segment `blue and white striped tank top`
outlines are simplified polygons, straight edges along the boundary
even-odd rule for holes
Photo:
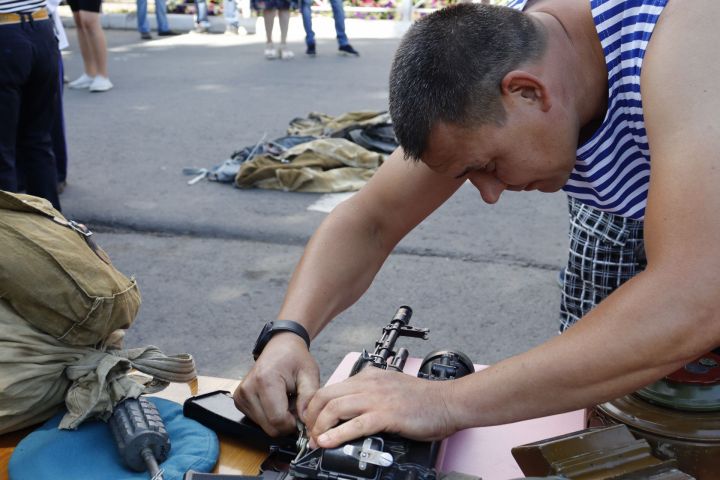
[[[564,189],[568,195],[590,206],[625,217],[640,220],[644,218],[650,174],[650,153],[645,129],[640,88],[640,78],[643,59],[648,42],[667,0],[590,0],[592,14],[605,55],[608,74],[608,108],[602,124],[588,141],[578,147],[575,167]],[[511,8],[524,9],[528,0],[512,0],[507,3]]]

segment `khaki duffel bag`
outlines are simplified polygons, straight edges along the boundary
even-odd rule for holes
[[[106,253],[94,244],[87,229],[81,225],[67,220],[45,200],[37,197],[0,191],[0,296],[22,317],[38,329],[67,344],[81,346],[92,346],[101,342],[115,330],[128,328],[135,318],[140,304],[140,294],[135,279],[124,276],[112,265]]]

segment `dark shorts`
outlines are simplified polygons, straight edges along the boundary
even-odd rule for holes
[[[575,199],[569,197],[570,236],[569,260],[565,271],[560,313],[560,331],[562,332],[590,311],[622,284],[645,269],[647,263],[643,235],[643,222],[615,215],[595,209]]]
[[[293,9],[297,8],[297,0],[251,0],[251,9],[258,11],[277,9],[282,10],[289,9]]]
[[[73,12],[81,11],[86,11],[100,13],[102,0],[68,0],[68,4]]]

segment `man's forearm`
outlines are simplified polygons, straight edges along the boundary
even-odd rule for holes
[[[390,245],[384,240],[379,228],[375,223],[357,214],[352,204],[347,202],[338,206],[319,228],[309,242],[301,259],[292,276],[279,317],[294,320],[302,323],[313,338],[335,316],[353,304],[367,289],[394,245]]]
[[[671,284],[671,276],[645,272],[624,285],[565,333],[523,354],[510,358],[474,375],[458,380],[448,401],[452,416],[458,419],[457,428],[501,424],[584,408],[615,398],[636,390],[679,368],[685,363],[717,346],[717,329],[698,328],[703,324],[718,323],[717,314],[702,308],[695,308],[681,293],[684,289]]]

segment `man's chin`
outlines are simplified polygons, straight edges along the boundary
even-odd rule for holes
[[[543,193],[553,193],[561,190],[565,185],[567,181],[567,177],[562,179],[557,179],[553,180],[551,179],[544,181],[534,182],[528,185],[528,190],[535,190],[539,191]]]
[[[539,187],[534,189],[543,193],[553,193],[561,190],[563,186],[558,187],[554,186],[550,187]]]

